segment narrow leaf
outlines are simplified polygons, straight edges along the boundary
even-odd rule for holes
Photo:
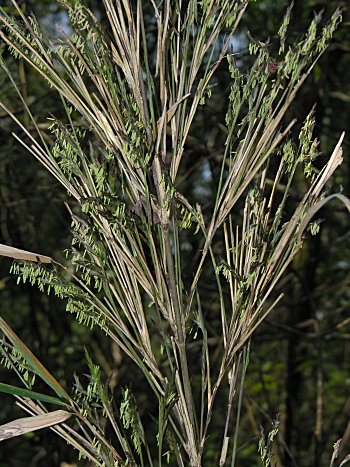
[[[52,263],[52,259],[50,257],[30,252],[12,247],[2,244],[0,244],[0,256],[4,256],[16,259],[31,261],[45,263]]]
[[[58,382],[34,355],[25,345],[0,316],[0,329],[16,348],[22,356],[30,366],[34,372],[44,380],[56,393],[60,397],[69,400],[69,396],[66,392]]]
[[[339,193],[334,194],[330,195],[329,196],[319,201],[314,205],[310,208],[299,228],[299,240],[301,240],[302,233],[303,233],[306,227],[310,221],[319,210],[330,201],[335,198],[339,199],[344,205],[350,213],[350,199],[345,196]]]
[[[56,425],[65,421],[70,418],[72,414],[68,412],[61,410],[56,411],[47,413],[46,414],[28,417],[18,419],[8,423],[0,426],[0,441],[24,434],[25,433]]]
[[[60,399],[40,393],[36,392],[23,388],[11,385],[0,383],[0,392],[23,397],[30,398],[30,399],[43,401],[49,403],[66,406],[67,404],[61,401]]]

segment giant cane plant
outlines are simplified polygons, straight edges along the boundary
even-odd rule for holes
[[[1,347],[5,364],[17,371],[22,387],[0,384],[0,391],[16,395],[18,403],[32,416],[0,426],[0,439],[48,426],[77,449],[81,456],[100,466],[135,465],[203,465],[220,388],[228,388],[227,410],[217,451],[219,465],[235,465],[243,385],[248,366],[249,346],[253,333],[284,295],[276,292],[278,283],[305,241],[306,233],[318,230],[312,216],[334,196],[349,206],[348,200],[341,194],[324,195],[326,184],[342,160],[342,135],[327,163],[318,171],[313,162],[319,153],[317,139],[313,136],[314,116],[312,111],[299,126],[299,136],[294,138],[296,122],[285,117],[298,91],[329,42],[342,16],[338,10],[322,28],[317,15],[304,35],[291,48],[285,39],[291,12],[289,8],[279,32],[279,49],[272,57],[266,45],[250,39],[249,50],[253,65],[244,73],[237,64],[235,33],[249,2],[244,0],[162,1],[103,0],[108,25],[102,25],[80,0],[58,0],[70,19],[70,33],[59,28],[54,38],[44,34],[33,16],[25,16],[14,0],[12,16],[6,8],[0,9],[0,37],[12,55],[29,63],[59,95],[67,115],[63,121],[50,116],[51,143],[26,107],[35,136],[5,104],[1,104],[22,131],[14,137],[65,187],[70,197],[67,206],[72,218],[72,247],[63,265],[50,257],[0,245],[0,254],[14,258],[12,269],[20,282],[27,282],[62,298],[82,325],[100,327],[106,339],[115,342],[141,372],[158,401],[157,440],[150,439],[137,409],[137,401],[127,389],[120,406],[109,391],[108,381],[87,354],[90,376],[87,388],[77,379],[75,389],[63,388],[0,317],[0,327],[4,335]],[[178,182],[194,122],[213,92],[211,87],[218,67],[228,67],[232,87],[227,101],[225,145],[218,149],[221,166],[210,211],[202,209],[201,200],[180,191]],[[289,192],[301,167],[309,186],[296,206],[289,202]],[[197,235],[198,253],[184,281],[184,242]],[[216,289],[219,306],[211,311],[203,300],[201,285],[205,279]],[[190,364],[189,346],[195,338],[203,348],[196,375]],[[219,313],[215,350],[208,344],[213,329],[206,324],[210,313]],[[57,393],[54,397],[32,391],[35,375]],[[4,59],[0,58],[3,70],[21,95]],[[60,410],[48,411],[48,404],[60,404]],[[213,364],[214,351],[220,362]],[[198,166],[198,179],[204,170]]]

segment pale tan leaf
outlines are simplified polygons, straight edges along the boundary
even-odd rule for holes
[[[170,123],[170,122],[174,116],[180,103],[181,103],[191,95],[190,93],[189,93],[185,95],[178,101],[166,112],[165,121],[166,124]],[[159,134],[160,129],[163,123],[163,121],[164,117],[161,117],[157,122],[157,134]]]
[[[0,426],[0,441],[15,437],[23,434],[29,432],[56,425],[65,421],[70,418],[72,414],[63,410],[59,410],[51,412],[40,415],[22,418],[13,421]]]
[[[0,256],[4,256],[16,259],[31,261],[45,263],[52,263],[53,260],[50,257],[35,253],[19,249],[2,244],[0,244]]]
[[[341,145],[345,136],[345,132],[343,132],[339,139],[339,140],[333,152],[331,157],[321,172],[316,186],[312,189],[311,194],[312,197],[318,197],[325,185],[332,175],[338,166],[342,163],[343,159],[342,155],[343,153]]]
[[[345,196],[341,194],[337,193],[336,194],[330,195],[327,197],[319,201],[314,205],[310,208],[305,217],[300,225],[299,230],[299,236],[298,240],[300,241],[303,233],[305,229],[310,221],[319,210],[330,201],[335,198],[340,200],[344,205],[350,213],[350,199]]]
[[[339,91],[335,91],[335,92],[330,93],[330,97],[331,96],[343,101],[343,102],[350,103],[350,95]]]
[[[167,112],[166,120],[168,124],[174,116],[180,103],[181,103],[188,98],[191,94],[192,93],[189,93],[185,95],[174,104]]]

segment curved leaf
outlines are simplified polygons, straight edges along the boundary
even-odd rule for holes
[[[0,426],[0,441],[1,441],[21,435],[25,433],[35,431],[43,428],[52,426],[56,425],[65,421],[73,415],[68,412],[61,410],[56,411],[47,413],[46,414],[28,417],[18,419]]]
[[[50,257],[27,251],[8,246],[0,243],[0,256],[11,257],[9,258],[31,261],[45,263],[52,263],[52,259]]]

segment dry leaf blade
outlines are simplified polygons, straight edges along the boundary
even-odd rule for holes
[[[0,256],[10,257],[10,258],[22,260],[38,262],[45,263],[52,263],[52,259],[47,256],[27,251],[1,244],[0,243]]]
[[[72,414],[63,410],[59,410],[40,415],[22,418],[13,421],[0,426],[0,441],[19,436],[23,434],[59,424],[65,421],[70,418]]]

